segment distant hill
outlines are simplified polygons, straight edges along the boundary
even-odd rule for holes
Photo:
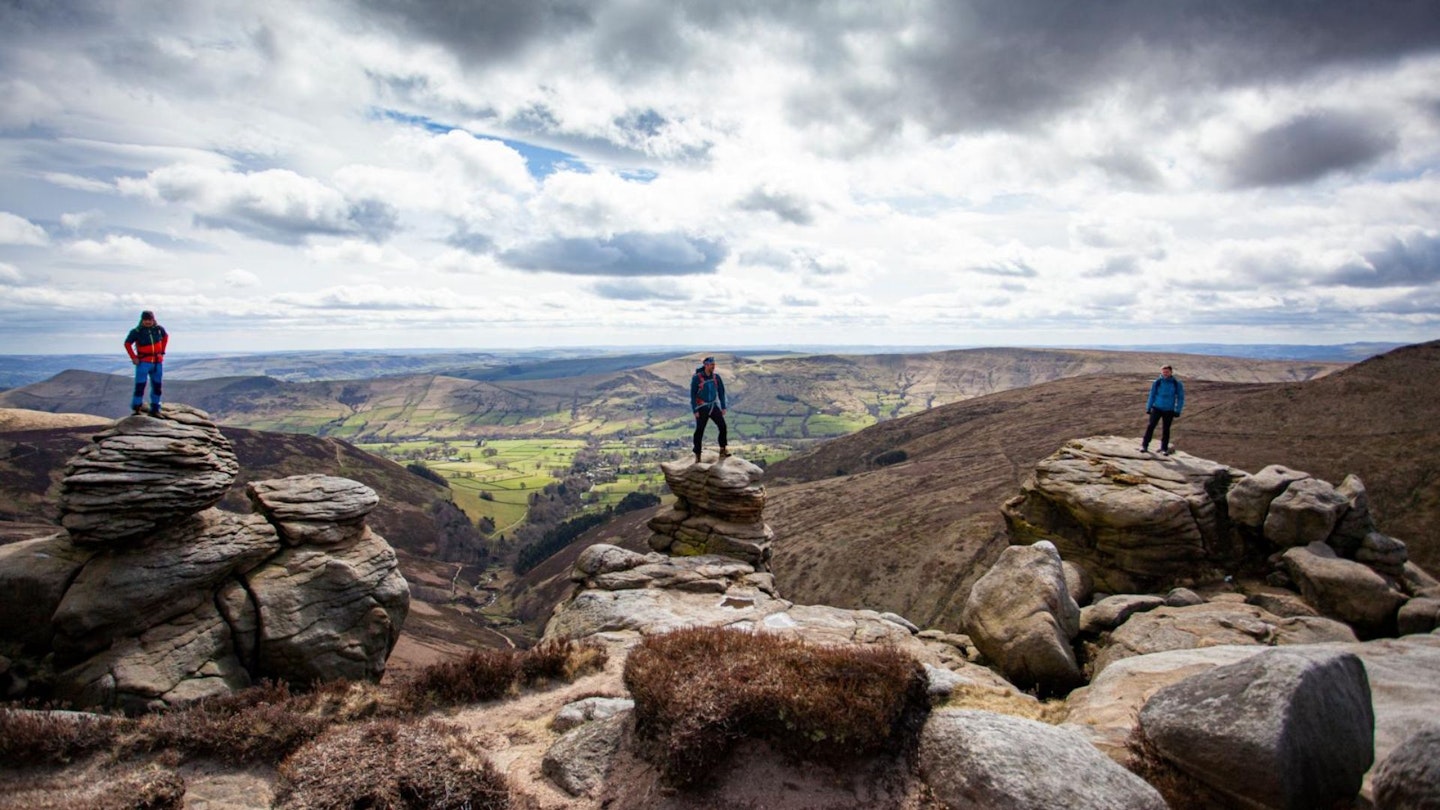
[[[834,439],[769,467],[766,517],[776,531],[773,567],[780,590],[796,602],[896,611],[921,625],[959,629],[959,613],[971,586],[1003,549],[1004,531],[999,509],[1039,461],[1070,439],[1099,434],[1140,436],[1144,426],[1143,396],[1153,374],[1096,374],[1063,379],[959,402]],[[1255,472],[1272,463],[1301,469],[1337,484],[1350,472],[1364,479],[1379,527],[1408,543],[1413,560],[1435,574],[1440,568],[1440,430],[1440,341],[1396,350],[1324,378],[1283,384],[1218,382],[1187,378],[1187,409],[1174,428],[1180,450]],[[640,523],[626,533],[602,529],[590,537],[642,548],[649,531]],[[900,451],[905,460],[883,465],[876,459]]]
[[[699,357],[677,357],[642,366],[567,377],[544,377],[542,371],[516,373],[525,379],[490,381],[429,374],[359,380],[288,383],[268,377],[230,377],[199,380],[166,380],[166,397],[204,409],[221,423],[259,429],[310,433],[359,441],[516,436],[579,435],[679,438],[689,430],[688,383]],[[1261,361],[1238,358],[1145,353],[996,348],[913,354],[780,356],[720,355],[719,360],[732,410],[729,419],[737,444],[770,439],[797,440],[828,438],[949,403],[1069,377],[1106,373],[1152,373],[1164,362],[1175,362],[1179,374],[1199,379],[1234,382],[1300,381],[1331,373],[1343,365],[1301,361]],[[70,370],[51,379],[0,394],[0,407],[119,416],[128,408],[130,378]],[[621,367],[637,358],[616,360]]]

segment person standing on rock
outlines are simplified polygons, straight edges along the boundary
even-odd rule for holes
[[[715,370],[715,359],[707,356],[692,377],[690,388],[690,398],[696,423],[693,439],[693,449],[696,463],[701,460],[702,443],[707,421],[712,421],[718,426],[718,441],[720,458],[727,457],[727,427],[724,416],[727,407],[723,380]]]
[[[152,311],[146,310],[141,313],[139,324],[128,333],[124,346],[135,368],[134,385],[131,407],[134,414],[140,414],[148,381],[150,389],[150,402],[149,415],[158,417],[161,410],[164,356],[168,342],[168,334],[163,326],[158,324]]]
[[[1140,448],[1141,452],[1149,452],[1148,446],[1152,439],[1157,423],[1162,423],[1162,430],[1160,452],[1168,456],[1173,452],[1170,443],[1172,421],[1180,416],[1184,406],[1185,395],[1183,383],[1173,375],[1172,365],[1167,364],[1162,366],[1160,374],[1151,385],[1146,407],[1149,420]]]

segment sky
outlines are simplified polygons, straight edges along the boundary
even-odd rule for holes
[[[115,352],[142,309],[154,309],[176,353],[332,348],[690,346],[719,350],[772,345],[1014,345],[1415,342],[1440,338],[1440,4],[1432,0],[886,0],[305,0],[76,0],[0,0],[0,332],[10,353]]]

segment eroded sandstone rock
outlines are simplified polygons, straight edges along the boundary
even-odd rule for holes
[[[333,545],[356,541],[364,530],[364,520],[379,502],[378,495],[371,488],[353,480],[321,474],[308,474],[272,480],[250,482],[246,487],[247,495],[258,511],[274,524],[283,540],[290,545]]]
[[[1083,681],[1070,641],[1079,633],[1080,610],[1068,593],[1059,554],[1051,543],[1040,541],[1031,546],[1009,546],[989,571],[976,582],[965,605],[961,621],[979,650],[1013,682],[1022,687],[1037,686],[1046,691],[1066,691]]]
[[[1369,566],[1339,557],[1328,544],[1317,542],[1307,546],[1288,549],[1282,559],[1287,571],[1298,586],[1304,599],[1324,615],[1350,624],[1364,639],[1395,634],[1396,613],[1407,598]]]
[[[760,482],[765,471],[736,455],[714,460],[708,454],[702,462],[680,461],[662,463],[661,468],[668,486],[678,499],[672,508],[652,518],[648,525],[654,533],[650,540],[651,549],[675,556],[722,555],[742,560],[761,570],[768,570],[774,532],[763,520],[765,489]]]

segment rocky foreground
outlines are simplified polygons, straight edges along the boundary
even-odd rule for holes
[[[1440,729],[1439,583],[1406,558],[1403,541],[1380,533],[1365,508],[1364,483],[1351,477],[1336,486],[1278,466],[1252,474],[1204,459],[1140,453],[1133,438],[1097,437],[1069,443],[1043,462],[1004,510],[1014,543],[979,580],[966,601],[964,635],[925,630],[896,614],[792,603],[775,586],[770,545],[785,543],[764,522],[763,471],[739,457],[662,465],[678,504],[652,519],[651,554],[600,543],[584,551],[573,571],[574,593],[550,618],[545,638],[586,640],[611,652],[606,670],[559,688],[451,713],[507,777],[524,806],[551,808],[645,807],[1164,808],[1178,778],[1219,806],[1294,808],[1371,805],[1381,808],[1437,806]],[[362,518],[374,501],[352,483],[316,476],[252,486],[258,515],[216,517],[205,504],[227,465],[222,452],[198,453],[185,442],[212,441],[200,416],[183,413],[168,421],[132,416],[103,433],[67,474],[67,535],[0,548],[0,590],[29,594],[4,610],[54,634],[56,654],[74,655],[69,685],[82,698],[143,708],[191,699],[229,682],[207,674],[233,659],[236,673],[293,672],[300,681],[323,677],[303,662],[324,660],[374,678],[404,611],[386,611],[389,575],[374,576]],[[884,758],[835,769],[786,761],[760,741],[743,741],[699,793],[663,785],[637,743],[634,702],[620,675],[627,654],[644,638],[685,627],[720,627],[835,646],[884,644],[921,662],[933,705],[912,760]],[[188,807],[268,807],[273,799],[273,774],[191,770],[185,771]],[[193,625],[219,628],[221,658],[160,657],[151,639],[171,638]],[[175,494],[128,513],[124,481]],[[127,610],[78,610],[98,592],[88,582],[101,583]],[[254,606],[259,620],[249,624],[224,611],[226,593]],[[314,585],[304,597],[276,598],[270,580]],[[149,686],[125,674],[143,669],[182,674]],[[210,609],[186,601],[195,590],[217,596]],[[173,568],[187,575],[144,579]],[[116,616],[164,617],[150,624]]]

